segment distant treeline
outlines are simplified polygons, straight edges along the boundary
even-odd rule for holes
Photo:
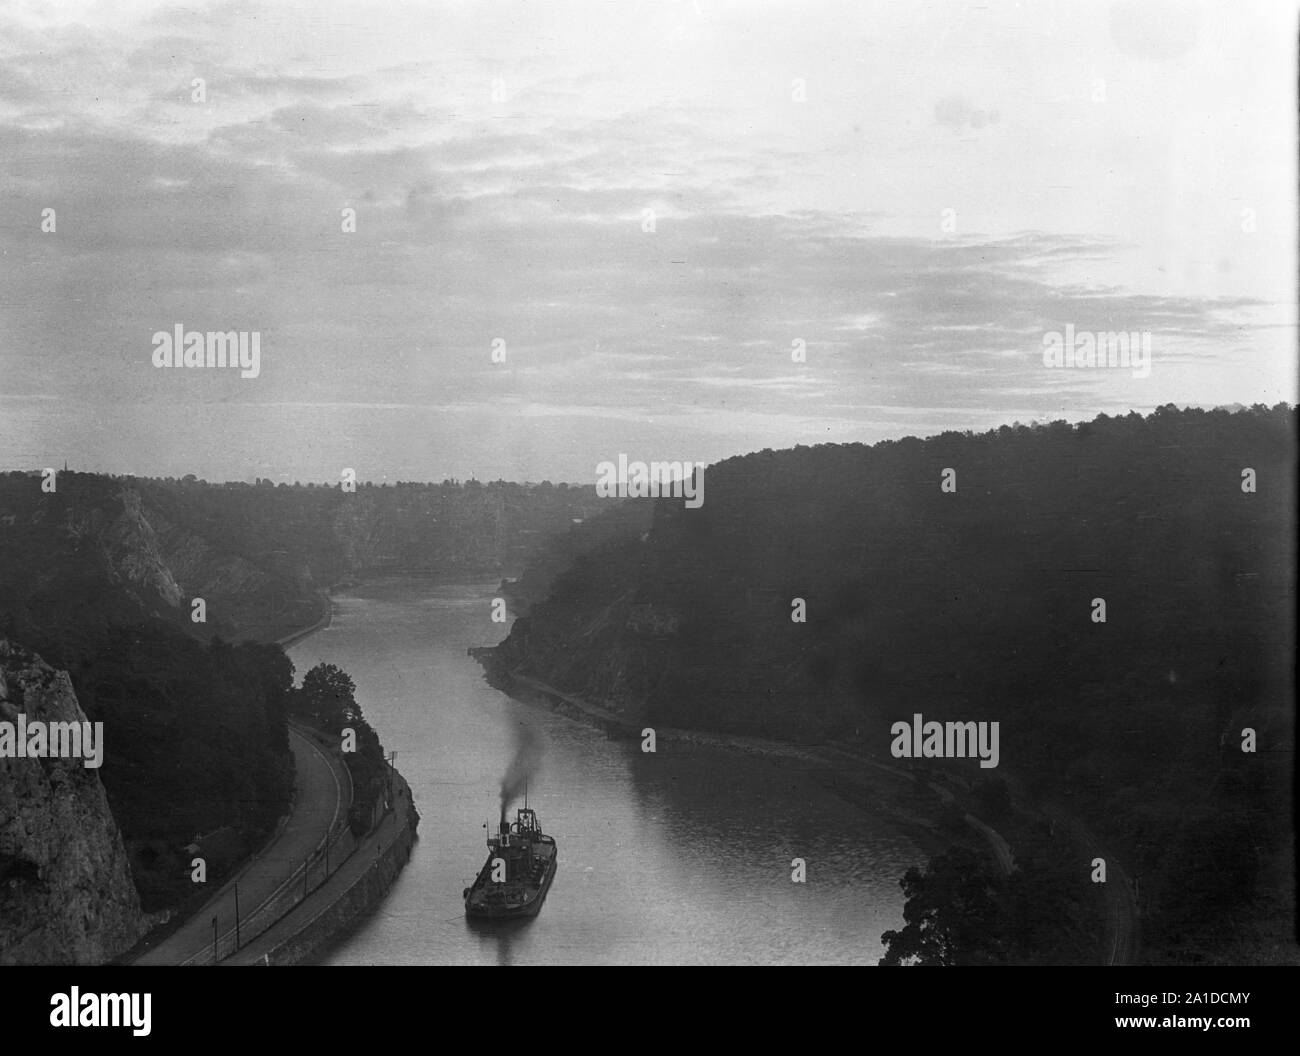
[[[42,475],[31,472],[0,473],[0,557],[9,558],[0,573],[0,611],[31,604],[45,613],[69,609],[69,583],[106,575],[132,598],[125,604],[173,618],[193,634],[274,640],[312,623],[321,613],[320,591],[351,576],[391,570],[419,570],[449,577],[514,574],[548,538],[618,504],[596,498],[594,488],[471,482],[382,487],[359,484],[355,493],[340,487],[230,484],[106,476],[60,471],[51,494],[42,489]],[[207,623],[189,623],[191,599],[202,597],[207,607]]]
[[[137,480],[131,485],[171,521],[195,531],[216,531],[226,544],[270,569],[292,576],[309,575],[314,582],[327,585],[346,575],[385,569],[418,569],[441,573],[494,573],[521,568],[540,538],[608,507],[609,501],[597,499],[594,487],[447,480],[439,484],[398,483],[394,486],[357,483],[355,492],[344,491],[340,485],[230,484],[208,485],[186,478],[180,481]]]
[[[1250,941],[1253,924],[1271,912],[1276,927],[1291,929],[1288,902],[1294,658],[1295,409],[1282,405],[1229,412],[1168,407],[1136,415],[861,445],[826,445],[756,453],[710,466],[703,508],[660,499],[647,539],[631,531],[580,553],[500,647],[506,662],[570,692],[590,695],[652,722],[855,745],[888,756],[891,723],[922,711],[927,719],[1000,721],[1002,767],[1040,796],[1062,797],[1125,856],[1128,870],[1139,877],[1147,948],[1210,957],[1225,943]],[[1245,728],[1256,730],[1259,751],[1241,751]],[[798,598],[807,622],[792,622]]]

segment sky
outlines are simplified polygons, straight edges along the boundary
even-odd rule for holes
[[[346,467],[362,480],[512,479],[593,482],[598,462],[618,459],[714,461],[749,451],[1148,411],[1158,406],[1296,402],[1296,5],[1276,0],[842,3],[692,0],[162,4],[22,1],[0,5],[0,469],[55,467],[216,480],[337,481]],[[155,366],[154,334],[176,328],[259,334],[259,371]],[[1150,369],[1046,365],[1045,340],[1070,332],[1150,335]]]

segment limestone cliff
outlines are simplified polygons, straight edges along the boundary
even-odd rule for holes
[[[153,591],[172,607],[178,606],[182,599],[182,590],[168,566],[154,528],[143,511],[140,496],[133,490],[123,488],[118,496],[122,510],[108,522],[100,536],[100,543],[112,571],[125,580]]]
[[[0,964],[89,964],[107,961],[132,946],[147,929],[121,837],[97,770],[85,768],[81,759],[0,759]],[[20,711],[31,721],[81,722],[86,720],[66,673],[52,669],[38,656],[0,636],[0,721],[15,722]]]

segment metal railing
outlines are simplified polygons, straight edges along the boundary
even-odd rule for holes
[[[336,826],[268,899],[248,913],[212,917],[214,938],[206,947],[183,962],[187,966],[218,963],[264,933],[327,881],[351,856],[358,844],[344,816]]]
[[[238,905],[238,885],[235,886],[235,913],[212,917],[213,938],[204,948],[182,962],[182,966],[215,964],[230,956],[267,931],[328,880],[351,856],[360,842],[350,829],[348,818],[354,794],[349,769],[343,765],[347,788],[341,789],[339,816],[314,850],[275,891],[270,897],[246,914],[241,914]],[[293,721],[292,726],[301,734],[324,745],[323,750],[334,754],[337,750],[333,741],[310,727]],[[382,799],[377,803],[368,831],[381,819],[387,808]]]

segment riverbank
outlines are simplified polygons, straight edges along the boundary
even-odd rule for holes
[[[360,840],[332,874],[319,888],[263,934],[221,963],[228,966],[278,966],[317,963],[327,955],[336,940],[359,925],[381,904],[409,858],[416,839],[419,818],[408,783],[394,772],[392,809],[384,814],[379,823]]]
[[[920,769],[881,761],[836,745],[798,745],[758,737],[679,728],[655,727],[656,746],[697,745],[760,756],[809,777],[859,809],[881,817],[907,836],[920,852],[916,866],[958,844],[984,853],[993,867],[1008,877],[1016,867],[1013,847],[1003,833],[977,816],[971,781],[953,769]],[[1099,912],[1093,923],[1101,931],[1097,943],[1100,962],[1109,965],[1129,963],[1137,956],[1138,913],[1132,885],[1115,857],[1107,855],[1085,825],[1055,807],[1032,804],[1015,788],[1011,810],[998,823],[1025,837],[1032,828],[1061,829],[1064,837],[1082,855],[1107,858],[1115,882],[1091,888]],[[559,714],[603,730],[611,738],[640,742],[644,726],[600,705],[508,668],[492,647],[467,650],[482,666],[487,683],[522,703],[545,706]]]
[[[957,806],[958,789],[947,787],[931,775],[924,775],[829,746],[802,746],[758,737],[670,727],[655,727],[656,748],[660,751],[675,744],[715,748],[762,757],[778,765],[799,771],[859,809],[881,816],[909,838],[921,853],[916,865],[958,843],[989,852],[991,860],[1002,869],[1006,860],[1006,841],[984,823]],[[505,667],[492,648],[472,648],[467,652],[482,665],[487,683],[521,703],[542,707],[602,730],[611,738],[640,742],[644,726],[606,708]]]
[[[317,632],[330,626],[333,616],[333,601],[329,592],[320,592],[319,597],[322,607],[322,616],[308,627],[276,640],[276,644],[286,650]]]
[[[322,884],[258,939],[222,963],[232,965],[287,965],[305,963],[321,958],[338,938],[353,928],[381,904],[399,873],[409,860],[411,847],[418,838],[419,815],[408,783],[394,766],[391,770],[393,798],[391,806],[365,836],[356,841],[348,856]],[[324,614],[311,626],[277,641],[284,651],[331,625],[334,612],[332,591],[321,593]]]

